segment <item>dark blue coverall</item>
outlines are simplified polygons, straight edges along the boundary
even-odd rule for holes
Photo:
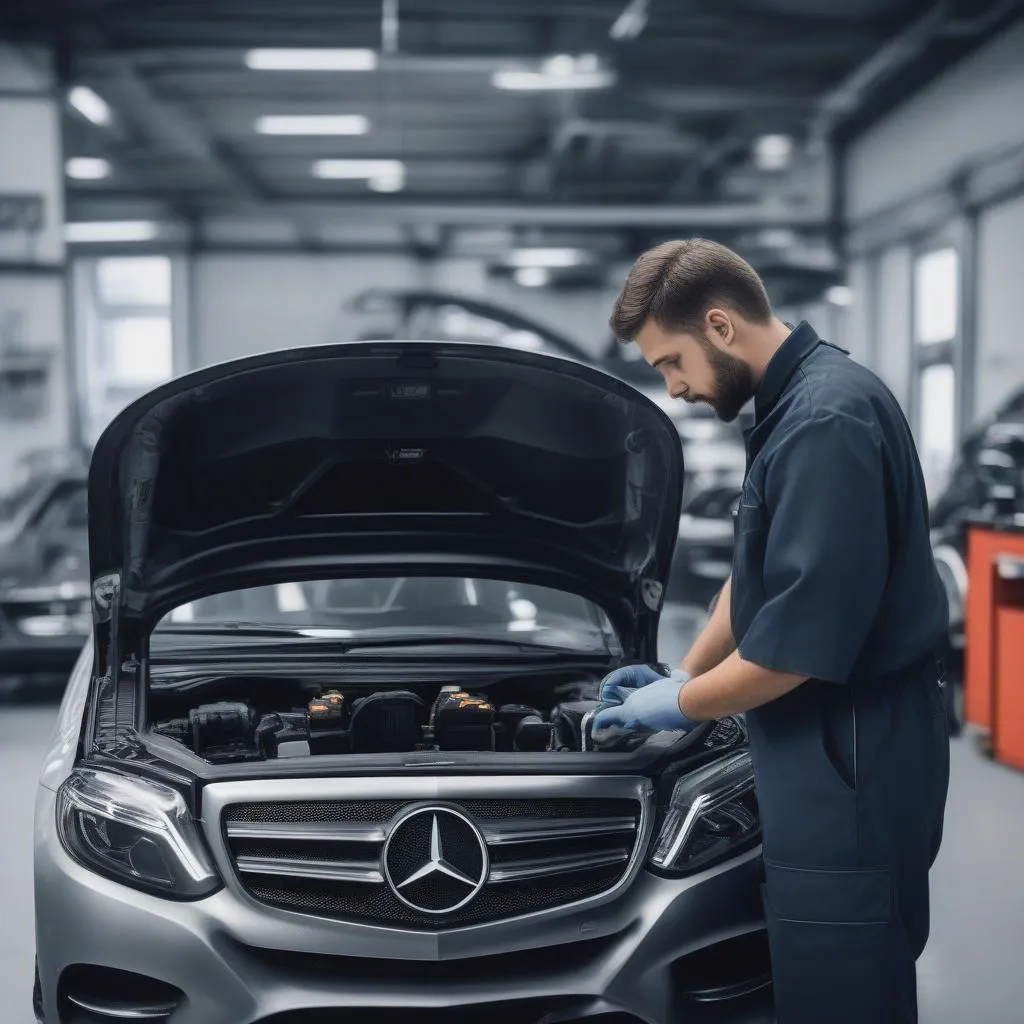
[[[736,519],[731,611],[732,628],[742,657],[767,668],[810,677],[794,691],[746,715],[763,824],[764,896],[779,1024],[885,1024],[917,1021],[916,965],[929,933],[928,873],[940,845],[949,774],[949,742],[937,654],[948,626],[947,599],[931,555],[925,485],[912,435],[898,404],[879,379],[804,323],[799,324],[772,359],[755,394],[755,425],[747,434],[747,471]]]

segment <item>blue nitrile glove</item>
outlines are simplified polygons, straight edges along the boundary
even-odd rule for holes
[[[654,681],[668,677],[671,673],[667,666],[658,664],[636,664],[619,668],[605,676],[600,687],[599,700],[604,704],[621,704],[636,690],[646,686]]]
[[[682,688],[692,677],[681,669],[676,669],[668,677],[652,680],[640,688],[633,690],[620,704],[604,707],[596,712],[592,725],[592,736],[595,744],[599,745],[623,733],[654,733],[664,731],[676,731],[689,732],[699,724],[683,714],[679,707],[679,695]]]

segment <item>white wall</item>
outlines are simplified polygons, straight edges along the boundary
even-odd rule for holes
[[[336,342],[385,324],[388,320],[345,315],[341,306],[358,292],[371,287],[431,287],[496,301],[563,333],[596,354],[611,339],[607,323],[620,283],[612,274],[609,286],[580,293],[521,288],[510,281],[488,280],[480,260],[462,259],[423,263],[402,255],[284,254],[211,254],[196,256],[189,281],[191,365],[195,368],[272,349]]]
[[[978,228],[978,315],[976,340],[975,419],[983,419],[1010,393],[1024,385],[1024,195],[982,211]]]
[[[911,299],[912,289],[912,256],[909,247],[896,247],[885,252],[880,258],[877,277],[878,289],[875,299],[877,314],[874,369],[885,382],[904,408],[909,408],[912,323]]]
[[[63,170],[58,101],[51,95],[52,81],[45,58],[39,54],[29,55],[0,43],[0,92],[5,92],[0,112],[0,193],[41,196],[45,223],[39,232],[0,231],[0,342],[33,355],[43,352],[49,371],[44,410],[34,419],[11,418],[0,409],[0,491],[11,487],[19,460],[34,449],[65,446],[69,439],[69,398],[64,316]],[[15,352],[8,357],[13,361],[21,357]]]
[[[341,306],[356,293],[375,286],[408,287],[422,284],[422,270],[413,259],[387,255],[305,255],[295,253],[267,255],[205,255],[197,258],[192,270],[190,294],[192,335],[190,346],[193,368],[276,349],[321,344],[350,339],[350,323]]]
[[[988,152],[999,151],[1024,141],[1024,20],[965,59],[919,93],[911,97],[852,145],[847,154],[845,168],[846,186],[845,213],[848,221],[856,221],[869,214],[890,207],[946,180],[959,166]]]
[[[0,322],[10,315],[16,316],[20,326],[18,333],[20,344],[32,354],[43,353],[50,371],[44,407],[38,419],[11,419],[0,410],[0,492],[9,489],[13,485],[16,468],[21,458],[33,450],[64,447],[68,442],[70,397],[68,393],[68,378],[63,345],[64,325],[63,284],[60,276],[5,272],[0,265]]]
[[[874,369],[876,350],[872,333],[873,318],[871,310],[872,294],[871,267],[870,260],[862,258],[851,261],[847,269],[847,283],[852,293],[852,303],[846,311],[843,347],[849,349],[853,357]]]

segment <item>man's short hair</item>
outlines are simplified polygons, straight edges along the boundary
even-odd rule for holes
[[[753,267],[729,248],[713,241],[698,238],[664,243],[643,253],[635,262],[616,302],[609,324],[615,336],[624,343],[632,342],[650,319],[667,331],[692,333],[702,338],[704,317],[709,309],[718,306],[735,311],[751,323],[768,324],[773,315],[770,301],[763,283]]]

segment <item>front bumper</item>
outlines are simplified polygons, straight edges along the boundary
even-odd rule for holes
[[[200,902],[180,903],[149,896],[91,873],[68,858],[53,827],[55,794],[40,788],[37,806],[35,893],[39,969],[46,1024],[68,1023],[67,980],[79,965],[118,969],[172,986],[182,993],[171,1024],[323,1024],[340,1011],[359,1011],[359,1022],[396,1019],[402,1022],[480,1020],[499,1012],[502,1021],[538,1024],[548,1012],[552,1022],[588,1019],[593,1013],[617,1009],[646,1024],[736,1020],[769,1021],[766,989],[734,1002],[717,1000],[731,984],[733,993],[758,987],[763,964],[738,965],[704,984],[686,957],[764,929],[759,897],[760,853],[758,849],[689,879],[669,880],[642,871],[618,897],[597,907],[579,907],[541,925],[526,918],[500,923],[503,953],[468,941],[472,928],[425,937],[415,958],[408,955],[408,933],[395,931],[397,955],[387,955],[379,929],[372,929],[374,957],[362,956],[351,927],[295,914],[272,915],[240,898],[230,885]]]

